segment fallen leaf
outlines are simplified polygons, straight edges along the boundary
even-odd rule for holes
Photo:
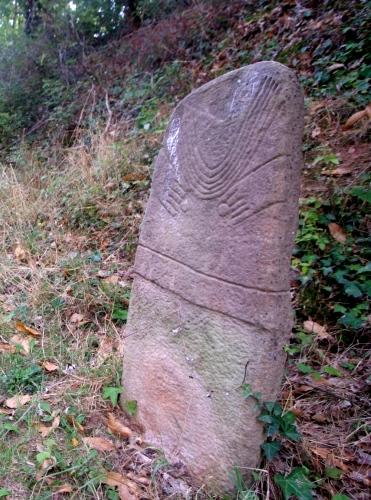
[[[322,174],[332,176],[341,176],[348,175],[352,173],[354,169],[352,166],[348,165],[349,166],[344,166],[338,167],[333,170],[324,170],[323,169]]]
[[[70,493],[73,491],[73,487],[70,484],[66,483],[58,487],[58,489],[54,491],[54,494],[57,494]]]
[[[83,322],[84,321],[84,317],[83,315],[78,313],[73,313],[70,318],[70,322],[74,324],[79,324]]]
[[[4,343],[0,343],[0,352],[5,352],[14,353],[16,350],[15,346],[8,344]]]
[[[58,365],[57,365],[53,363],[48,361],[44,361],[41,366],[48,372],[53,372],[59,369]]]
[[[5,404],[8,408],[15,409],[25,405],[26,404],[31,400],[31,396],[27,394],[23,395],[17,395],[7,399],[5,402]]]
[[[20,262],[26,262],[28,259],[28,253],[25,249],[21,244],[17,244],[15,248],[14,249],[14,255],[17,261],[18,260]]]
[[[51,426],[47,426],[43,424],[39,424],[38,429],[41,434],[43,438],[45,438],[53,431],[59,426],[60,422],[60,418],[61,417],[57,416],[53,419],[52,425]]]
[[[77,421],[75,420],[73,416],[69,415],[66,415],[66,418],[67,420],[78,432],[83,433],[85,432],[85,430],[83,426]]]
[[[108,429],[113,433],[124,439],[125,439],[129,438],[132,434],[132,430],[128,427],[124,425],[119,421],[118,421],[112,413],[108,413],[107,425]]]
[[[100,342],[98,350],[96,355],[92,362],[92,365],[97,368],[101,366],[108,357],[112,354],[113,348],[113,340],[107,337],[103,337]]]
[[[0,409],[0,414],[10,415],[14,412],[11,409],[1,408]]]
[[[131,493],[131,492],[128,486],[123,484],[119,484],[117,488],[118,488],[118,492],[120,500],[135,500],[139,497],[136,495]]]
[[[344,125],[343,129],[348,129],[350,128],[359,121],[365,117],[371,118],[371,105],[369,104],[366,108],[351,115],[348,119]]]
[[[54,467],[56,463],[56,459],[53,457],[49,457],[51,458],[46,458],[41,464],[39,471],[37,472],[35,476],[37,481],[40,481],[50,469]]]
[[[119,282],[119,276],[115,274],[114,274],[110,276],[105,278],[103,281],[106,283],[112,284],[115,285]]]
[[[107,471],[106,475],[102,482],[107,485],[113,487],[118,487],[120,492],[120,487],[123,495],[126,491],[126,489],[121,487],[125,486],[129,492],[133,496],[127,497],[120,496],[120,498],[136,498],[140,495],[135,495],[140,493],[139,489],[135,482],[125,477],[121,474],[113,471]]]
[[[146,180],[147,176],[145,174],[141,173],[131,173],[124,176],[123,179],[126,182],[133,182]]]
[[[311,135],[311,137],[314,138],[318,137],[322,133],[321,129],[318,125],[312,130]]]
[[[15,324],[16,328],[19,332],[26,333],[32,336],[36,337],[40,337],[41,335],[42,334],[35,329],[26,325],[22,322],[18,320],[16,320]]]
[[[313,420],[319,423],[324,423],[330,420],[329,419],[325,414],[318,412],[319,413],[315,413],[312,417]]]
[[[15,334],[17,335],[12,336],[10,340],[10,342],[14,345],[15,349],[17,345],[21,347],[21,354],[29,355],[31,348],[30,343],[31,339],[27,338],[20,334]]]
[[[79,442],[74,436],[71,440],[71,444],[73,448],[76,448],[79,444]]]
[[[97,450],[102,452],[106,452],[113,451],[115,448],[114,444],[110,441],[100,437],[87,437],[82,439],[82,441],[90,447]]]
[[[343,228],[336,223],[330,223],[328,226],[331,235],[334,239],[340,243],[344,244],[345,243],[347,239],[347,235]]]
[[[308,320],[303,323],[303,326],[304,330],[310,333],[314,333],[319,339],[326,339],[331,338],[331,335],[329,335],[325,327],[321,325],[320,324],[310,320]]]

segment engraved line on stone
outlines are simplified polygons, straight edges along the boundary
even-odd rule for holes
[[[213,175],[209,175],[205,180],[201,177],[206,174],[201,168],[205,166],[205,162],[197,148],[195,154],[199,163],[197,171],[195,169],[195,162],[190,164],[191,172],[196,175],[193,180],[196,181],[196,190],[203,187],[209,191],[219,185],[224,183],[226,175],[230,177],[241,169],[240,161],[245,152],[245,147],[236,150],[228,151],[217,167],[213,169]],[[269,104],[274,95],[271,87],[272,79],[265,78],[251,110],[246,109],[242,116],[238,120],[234,120],[235,123],[241,123],[240,129],[234,144],[244,142],[249,147],[254,143],[257,130],[256,123],[260,118],[259,113],[254,112],[258,109],[263,112]],[[194,135],[196,127],[192,127],[190,132]],[[226,129],[228,124],[231,128],[231,121],[226,120]],[[199,186],[201,180],[205,186]],[[243,119],[245,115],[249,115],[247,119]],[[262,102],[259,102],[259,97],[262,97]],[[246,131],[248,135],[244,138]],[[192,151],[187,153],[192,155]]]
[[[264,111],[274,96],[273,89],[274,81],[270,79],[265,79],[256,99],[256,102],[253,103],[253,107],[251,111],[246,109],[242,117],[248,115],[247,119],[243,120],[240,129],[240,133],[236,142],[240,144],[241,140],[248,147],[257,142],[255,138],[258,130],[255,123],[260,120],[259,112],[255,113],[259,105],[259,111]],[[242,147],[233,154],[233,150],[229,158],[227,157],[227,161],[229,162],[229,166],[222,163],[221,166],[221,173],[227,173],[229,177],[232,175],[236,175],[241,169],[241,159],[244,155],[246,149]],[[225,174],[224,177],[217,182],[224,181]],[[258,102],[260,97],[263,102]],[[246,131],[248,136],[244,137],[246,133]]]
[[[245,203],[234,208],[230,215],[232,220],[236,217],[244,213],[250,209],[251,208],[249,202],[247,201],[245,201]]]
[[[174,203],[179,204],[180,204],[183,198],[173,189],[172,189],[168,191],[168,199],[174,201]]]
[[[160,251],[156,250],[141,242],[137,245],[143,248],[168,260],[173,261],[181,266],[194,273],[222,283],[226,283],[250,291],[257,291],[262,293],[273,294],[284,294],[289,292],[289,289],[277,290],[273,290],[260,287],[251,286],[243,285],[243,284],[226,279],[215,276],[196,269],[191,266],[180,261]]]
[[[250,132],[255,132],[255,127],[253,126],[260,116],[254,112],[259,109],[261,110],[265,108],[274,94],[271,92],[277,85],[275,81],[270,77],[264,77],[262,80],[262,84],[254,100],[250,105],[251,109],[245,109],[244,115],[248,114],[253,120],[252,126],[249,128],[249,119],[245,120],[241,119],[241,116],[227,119],[224,121],[225,127],[239,124],[242,120],[242,126],[239,131],[236,142],[239,142],[243,137],[245,130],[243,130],[248,128]],[[219,172],[223,172],[224,168],[225,158],[229,152],[227,152],[216,167],[219,167]],[[213,168],[212,172],[214,176],[218,173],[216,168]],[[192,127],[193,136],[197,127]],[[203,162],[207,167],[207,165],[201,156]],[[258,101],[262,98],[262,102]]]
[[[183,295],[179,292],[170,289],[165,286],[161,285],[156,281],[145,276],[136,270],[133,272],[143,279],[157,286],[161,289],[173,294],[174,295],[179,297],[190,304],[195,305],[198,307],[208,310],[212,312],[217,313],[230,318],[244,323],[254,328],[259,327],[262,333],[272,333],[273,331],[267,328],[258,322],[254,323],[248,321],[243,318],[233,315],[229,313],[218,310],[218,309],[203,305],[193,301]]]
[[[280,204],[284,204],[287,202],[283,200],[279,200],[279,201],[272,202],[266,205],[261,207],[253,212],[249,213],[250,214],[243,215],[243,213],[238,215],[239,216],[233,217],[231,218],[233,224],[236,225],[241,223],[244,222],[252,217],[257,215],[263,211],[268,209],[276,205]]]
[[[179,212],[166,201],[168,200],[160,200],[161,205],[164,207],[167,212],[169,212],[174,218],[178,213]]]
[[[267,130],[273,121],[278,104],[276,101],[273,106],[269,108],[269,105],[274,96],[273,88],[276,89],[278,85],[273,81],[269,81],[268,89],[263,85],[260,94],[263,93],[264,101],[255,103],[252,118],[245,120],[241,127],[238,143],[248,128],[248,137],[244,137],[243,143],[250,147],[255,141],[255,145],[250,152],[243,147],[236,151],[232,151],[232,153],[219,171],[217,180],[209,179],[204,179],[202,168],[204,163],[197,150],[193,151],[190,144],[186,144],[187,152],[186,157],[191,159],[189,163],[189,169],[185,169],[189,176],[189,180],[192,188],[201,198],[208,199],[219,196],[225,192],[235,180],[243,174],[244,169],[241,160],[247,156],[254,156],[256,151],[266,134]],[[260,113],[254,113],[255,107],[259,104],[260,111],[268,107],[270,111],[266,115],[259,127],[255,127],[255,123],[260,117]],[[196,172],[195,165],[198,161],[200,166]],[[260,140],[256,140],[256,136],[260,134]],[[269,121],[268,128],[266,122]]]
[[[245,180],[251,175],[255,173],[262,168],[266,167],[267,166],[272,162],[278,159],[284,158],[285,157],[289,158],[291,156],[287,154],[277,154],[277,155],[257,165],[252,169],[251,169],[243,176],[239,182]],[[231,190],[236,188],[232,186],[223,198],[225,203],[228,203],[231,197],[235,195],[235,193]]]
[[[229,150],[217,166],[213,169],[211,175],[203,171],[201,167],[205,167],[205,163],[198,151],[191,148],[191,144],[187,142],[185,147],[189,149],[186,153],[186,159],[190,158],[194,161],[190,161],[190,173],[192,177],[191,183],[196,190],[201,189],[200,182],[204,182],[205,187],[209,192],[212,187],[208,184],[217,184],[224,183],[226,174],[231,175],[238,167],[238,162],[244,151],[244,147],[239,150],[233,150],[231,155]],[[254,103],[251,110],[246,110],[242,118],[225,120],[225,128],[230,128],[234,124],[241,124],[235,143],[241,142],[246,130],[251,134],[256,132],[255,122],[260,118],[259,113],[254,113],[259,104],[260,110],[264,109],[268,98],[268,105],[272,96],[270,92],[271,88],[266,89],[265,84],[272,83],[272,79],[265,78],[261,87],[259,93],[263,95],[263,102],[259,102],[258,97]],[[196,124],[190,130],[192,137],[192,144],[197,143],[195,135]],[[251,142],[246,137],[245,142],[249,147]],[[242,119],[247,113],[249,116],[247,120]],[[193,115],[198,113],[194,110],[191,110]],[[201,178],[206,175],[206,179]],[[231,156],[228,158],[228,153]]]
[[[221,203],[218,208],[219,208],[219,213],[224,216],[228,216],[232,215],[242,207],[246,206],[248,203],[245,196],[244,198],[243,198],[238,198],[235,200],[230,201],[229,199],[227,203]]]

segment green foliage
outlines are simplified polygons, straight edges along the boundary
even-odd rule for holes
[[[274,479],[275,483],[279,486],[283,494],[284,500],[288,500],[293,497],[299,500],[313,500],[313,492],[314,484],[308,479],[309,472],[306,467],[295,467],[289,474],[285,476],[280,474],[275,474]]]
[[[366,325],[371,287],[370,275],[371,267],[367,262],[370,256],[370,249],[367,244],[367,216],[369,209],[370,189],[368,188],[369,176],[364,176],[361,185],[339,189],[326,199],[309,198],[302,201],[299,226],[294,255],[293,264],[300,272],[301,285],[299,295],[305,317],[313,317],[330,324],[336,322],[348,331],[356,331]],[[335,222],[346,232],[346,240],[343,244],[332,237],[328,225]]]
[[[294,441],[298,441],[302,438],[297,430],[295,422],[295,416],[291,411],[285,412],[282,407],[278,402],[261,402],[261,394],[252,390],[249,384],[243,384],[242,389],[244,399],[252,398],[254,399],[260,411],[260,414],[258,420],[263,423],[266,436],[266,442],[261,446],[264,454],[268,461],[272,460],[274,457],[281,449],[281,444],[280,439],[285,438]]]
[[[339,95],[343,98],[355,101],[359,105],[367,105],[369,99],[368,95],[371,75],[369,66],[370,56],[368,49],[370,42],[369,32],[370,10],[361,2],[354,6],[353,12],[348,14],[341,28],[341,33],[336,32],[332,37],[322,38],[313,51],[313,64],[315,69],[312,77],[303,79],[305,84],[312,87],[313,94],[319,96]],[[301,48],[301,52],[308,50],[308,46],[304,43]],[[339,37],[341,42],[338,47]]]
[[[135,400],[128,400],[124,402],[124,410],[131,416],[135,416],[137,412],[138,406],[137,401]]]
[[[118,398],[121,393],[122,393],[123,389],[122,387],[105,386],[104,388],[103,386],[103,399],[109,399],[111,402],[112,406],[116,406],[118,402]]]
[[[331,479],[335,479],[336,480],[341,478],[343,473],[342,470],[339,469],[334,467],[327,467],[325,470],[325,476]]]
[[[258,500],[257,495],[252,491],[248,489],[243,478],[241,471],[238,467],[234,467],[233,472],[233,482],[235,487],[236,493],[236,500]]]
[[[21,355],[16,353],[8,356],[4,362],[8,362],[7,371],[0,377],[0,382],[4,389],[8,395],[14,395],[18,393],[27,393],[32,394],[40,390],[44,379],[43,372],[39,366]]]

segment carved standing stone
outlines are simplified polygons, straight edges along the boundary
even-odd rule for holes
[[[242,399],[241,385],[246,382],[266,400],[274,400],[279,389],[284,365],[283,346],[288,340],[292,325],[289,285],[290,259],[297,220],[303,115],[303,97],[295,75],[283,65],[273,62],[260,62],[229,73],[203,86],[186,97],[177,107],[172,117],[156,164],[152,187],[135,261],[135,276],[126,334],[123,377],[124,399],[138,401],[137,419],[143,426],[147,441],[163,449],[169,459],[183,463],[197,484],[206,484],[216,490],[229,487],[233,467],[257,467],[263,437],[253,401]]]

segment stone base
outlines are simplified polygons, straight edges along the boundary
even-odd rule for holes
[[[287,327],[280,332],[263,330],[244,322],[194,304],[175,294],[141,277],[135,278],[126,334],[125,345],[123,382],[124,392],[122,400],[136,400],[138,404],[137,421],[145,429],[145,441],[163,450],[170,461],[183,463],[197,486],[205,484],[215,492],[233,488],[233,467],[239,467],[244,472],[258,465],[262,440],[262,427],[256,419],[258,412],[253,399],[243,400],[241,384],[250,384],[253,390],[261,393],[264,401],[274,400],[280,387],[282,373],[285,357],[282,349],[288,339],[284,332],[289,332],[291,314],[289,300],[285,311],[277,311],[278,316],[287,318]]]

